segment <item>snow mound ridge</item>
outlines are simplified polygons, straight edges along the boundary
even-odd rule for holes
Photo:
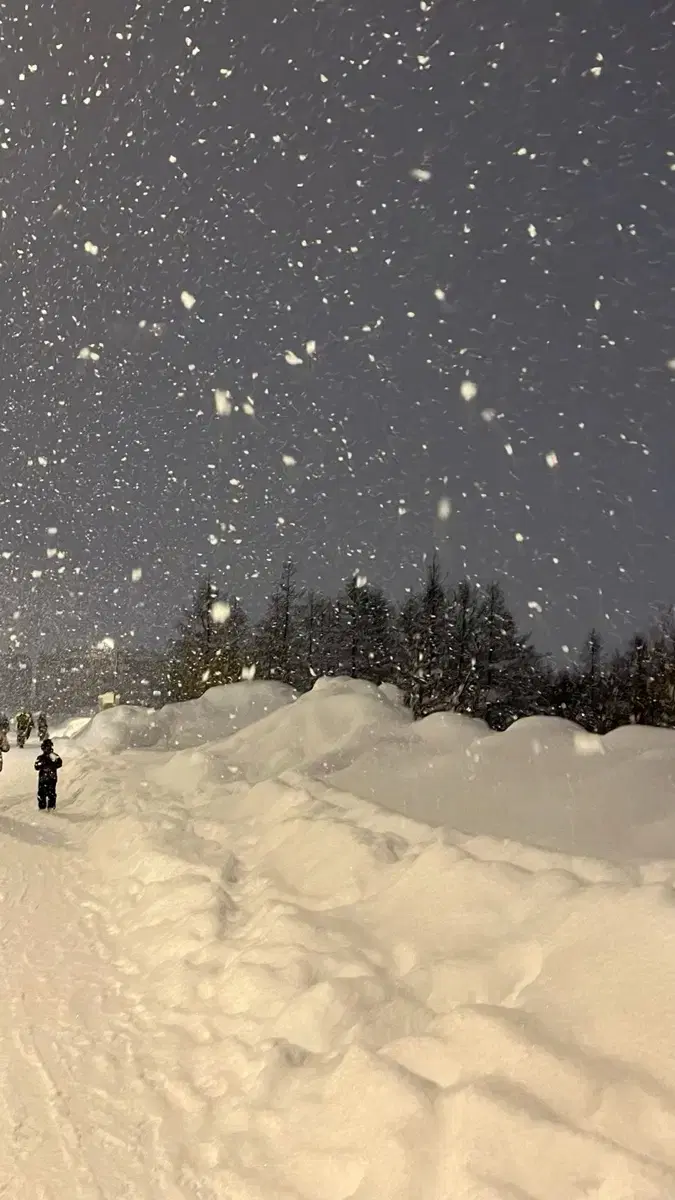
[[[296,699],[296,692],[282,683],[247,681],[211,688],[199,699],[168,705],[158,711],[130,705],[112,707],[97,714],[81,727],[71,721],[62,736],[67,736],[79,747],[116,752],[128,749],[149,747],[183,749],[197,746],[226,737]]]
[[[176,797],[238,782],[250,785],[294,771],[309,779],[437,827],[538,847],[577,858],[633,862],[675,858],[675,807],[672,802],[675,773],[675,731],[647,730],[643,740],[630,730],[618,730],[604,737],[590,734],[571,722],[548,717],[524,718],[502,734],[488,730],[484,723],[461,714],[439,713],[414,723],[395,690],[352,679],[320,679],[311,692],[298,698],[282,685],[244,684],[212,689],[201,699],[137,720],[134,710],[112,710],[99,716],[70,744],[96,748],[110,731],[110,746],[154,744],[179,751],[154,774],[155,782]],[[212,706],[208,720],[203,716],[205,704]],[[645,771],[651,784],[645,790]]]

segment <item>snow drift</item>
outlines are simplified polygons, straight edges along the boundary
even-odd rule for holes
[[[47,830],[43,814],[24,815],[28,764],[19,753],[9,757],[3,783],[15,797],[0,829],[28,863],[68,853],[67,892],[75,912],[90,911],[102,949],[97,986],[126,1012],[124,1035],[114,1034],[96,1080],[97,1101],[107,1112],[115,1086],[146,1109],[154,1131],[142,1168],[132,1149],[107,1149],[81,1116],[67,1152],[96,1176],[100,1193],[72,1190],[72,1196],[203,1197],[236,1200],[479,1200],[569,1200],[577,1195],[615,1200],[664,1200],[675,1192],[675,806],[672,802],[675,734],[629,730],[595,739],[566,722],[529,719],[498,735],[467,718],[444,714],[413,724],[392,690],[341,680],[323,682],[307,697],[252,682],[210,692],[208,725],[202,700],[168,714],[152,749],[140,749],[137,717],[103,713],[62,747],[65,764],[57,818]],[[82,948],[51,981],[55,1012],[66,1013],[84,963]],[[57,1079],[62,1105],[93,1082],[93,1066],[81,1045],[78,1074]],[[6,1151],[15,1172],[28,1171],[17,1150]],[[23,1194],[42,1194],[26,1173]],[[182,750],[170,750],[177,727]]]
[[[213,687],[197,700],[168,705],[158,710],[128,705],[111,707],[86,720],[78,718],[62,731],[63,735],[77,741],[78,746],[116,752],[123,749],[147,747],[170,747],[181,749],[196,746],[234,733],[280,707],[290,703],[296,698],[296,693],[284,684],[243,682],[224,687]]]

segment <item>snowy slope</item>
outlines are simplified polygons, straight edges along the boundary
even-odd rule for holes
[[[34,811],[32,751],[11,750],[0,778],[1,893],[0,994],[3,1028],[0,1195],[12,1198],[263,1200],[538,1200],[665,1200],[675,1194],[675,734],[632,728],[597,740],[562,721],[525,721],[500,735],[474,721],[444,714],[413,725],[394,694],[349,681],[323,681],[313,694],[291,702],[258,683],[217,690],[206,726],[203,701],[164,716],[159,748],[121,749],[143,736],[136,716],[102,714],[58,747],[65,760],[56,815]],[[179,719],[181,751],[168,749]]]

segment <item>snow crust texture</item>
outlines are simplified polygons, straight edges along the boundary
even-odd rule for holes
[[[578,1200],[665,1200],[675,1194],[675,734],[629,728],[597,739],[562,721],[528,718],[501,735],[468,718],[443,714],[412,724],[396,693],[352,680],[332,680],[299,699],[280,685],[249,683],[214,690],[179,712],[115,709],[61,731],[57,746],[65,761],[55,816],[34,811],[32,759],[12,750],[2,774],[0,1008],[4,1022],[0,1096],[0,1195],[23,1200],[160,1200]]]

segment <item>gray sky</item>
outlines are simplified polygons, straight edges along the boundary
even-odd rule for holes
[[[295,555],[304,581],[332,591],[354,569],[401,597],[436,544],[451,577],[501,578],[519,619],[545,650],[578,643],[593,622],[617,638],[647,619],[649,606],[675,599],[671,552],[675,435],[672,422],[675,153],[673,3],[654,9],[625,0],[568,6],[561,17],[547,0],[297,2],[118,4],[114,6],[7,1],[0,44],[1,203],[0,238],[4,310],[2,389],[2,589],[6,635],[87,638],[133,629],[143,640],[170,627],[201,570],[212,569],[257,613],[287,553]],[[230,390],[233,412],[215,414],[215,388]],[[466,378],[478,388],[469,402],[459,392]],[[447,520],[436,515],[444,497],[452,503]]]

